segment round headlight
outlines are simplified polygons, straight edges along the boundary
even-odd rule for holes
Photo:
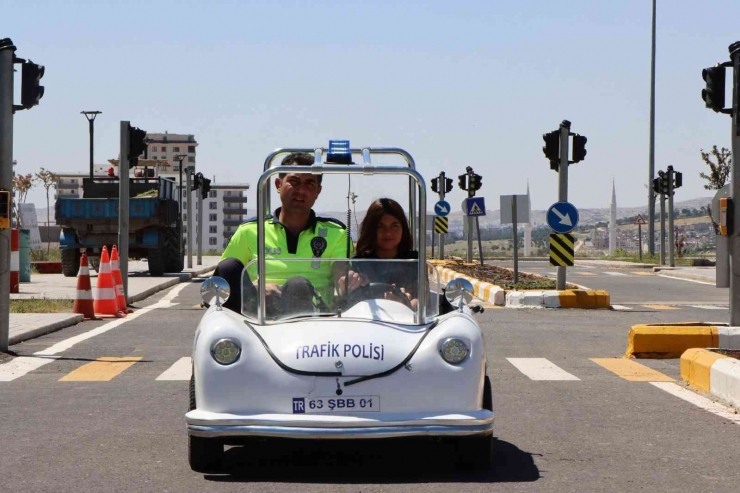
[[[212,345],[211,352],[212,356],[216,362],[222,365],[231,365],[239,359],[241,352],[241,348],[237,341],[229,339],[221,339]]]
[[[445,361],[451,364],[460,364],[469,356],[469,349],[467,346],[461,339],[451,338],[442,342],[440,350],[440,354]]]

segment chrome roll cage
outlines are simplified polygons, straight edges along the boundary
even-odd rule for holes
[[[263,171],[257,183],[258,281],[258,297],[257,324],[264,325],[266,321],[266,280],[263,274],[266,268],[265,256],[261,254],[265,249],[265,224],[264,220],[271,211],[269,183],[272,176],[282,173],[327,174],[396,175],[405,175],[409,177],[409,224],[415,248],[419,251],[418,274],[419,285],[418,294],[418,304],[415,316],[417,325],[426,323],[426,311],[428,292],[426,269],[426,185],[423,177],[416,171],[414,160],[407,151],[397,148],[371,148],[351,149],[352,154],[362,154],[364,164],[333,164],[321,163],[326,149],[320,147],[311,149],[303,148],[281,148],[274,151],[266,158]],[[299,152],[313,154],[315,158],[313,166],[272,166],[275,159],[279,156]],[[371,155],[373,154],[393,154],[402,156],[408,166],[390,165],[371,165]],[[418,202],[416,199],[418,190]]]

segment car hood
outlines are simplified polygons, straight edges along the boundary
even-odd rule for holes
[[[341,318],[310,319],[266,326],[250,326],[261,338],[265,346],[276,360],[288,369],[300,372],[317,373],[335,373],[339,376],[366,376],[388,371],[404,363],[412,354],[423,339],[430,326],[401,325],[387,322],[356,320]]]

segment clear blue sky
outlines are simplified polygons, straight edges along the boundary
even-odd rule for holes
[[[556,200],[557,177],[542,154],[542,134],[555,128],[563,118],[573,122],[572,131],[588,136],[588,159],[570,168],[570,200],[580,207],[608,207],[614,176],[619,206],[640,206],[647,202],[651,0],[485,1],[310,0],[302,1],[64,1],[4,0],[0,37],[10,37],[18,47],[17,55],[46,65],[45,94],[39,107],[16,114],[14,150],[18,173],[35,171],[41,166],[58,171],[85,171],[88,166],[88,130],[81,110],[103,110],[96,124],[96,163],[118,155],[119,121],[128,120],[144,130],[195,134],[198,141],[198,169],[218,181],[255,182],[265,156],[276,147],[326,145],[330,138],[349,138],[354,146],[396,146],[410,150],[428,181],[442,170],[456,177],[468,164],[483,176],[483,194],[495,209],[501,194],[524,193],[529,178],[534,208],[543,209]],[[701,69],[728,58],[727,46],[738,39],[739,1],[659,0],[658,6],[656,169],[672,164],[685,175],[677,200],[711,195],[702,189],[700,148],[730,145],[730,118],[703,108]],[[346,190],[323,192],[319,208],[343,210]],[[357,190],[361,204],[385,193],[383,188]],[[28,196],[41,208],[45,199],[40,187]],[[456,205],[464,196],[458,189],[449,198]],[[256,207],[251,192],[249,208]]]

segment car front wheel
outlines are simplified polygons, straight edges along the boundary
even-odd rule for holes
[[[217,472],[221,469],[224,450],[223,443],[216,439],[210,438],[199,437],[188,435],[188,456],[189,464],[192,470],[201,473]],[[195,383],[194,376],[191,376],[189,388],[189,410],[196,410],[195,389]]]
[[[478,471],[487,471],[492,467],[494,443],[495,439],[492,434],[487,436],[474,437],[459,439],[456,444],[457,452],[457,465],[459,469]]]

